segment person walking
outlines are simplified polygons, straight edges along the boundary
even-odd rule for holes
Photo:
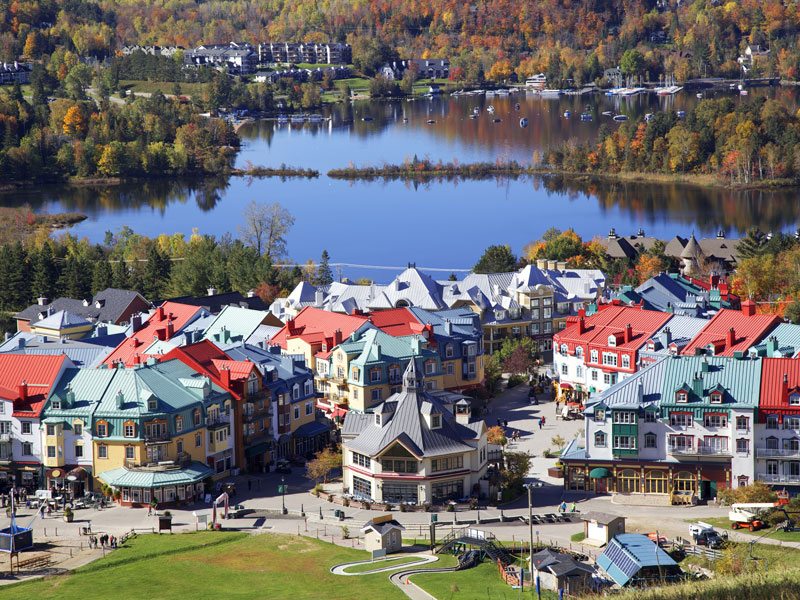
[[[571,509],[570,512],[575,513],[577,512],[577,507],[575,502],[574,501],[571,505]]]
[[[567,508],[566,502],[562,502],[562,503],[559,507],[559,512],[564,513],[566,512]]]
[[[543,423],[542,419],[541,417],[538,421],[538,426],[541,431],[543,424]]]

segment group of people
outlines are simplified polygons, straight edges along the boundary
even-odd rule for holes
[[[118,542],[118,538],[112,535],[106,534],[101,534],[100,536],[92,535],[89,538],[89,548],[94,549],[101,548],[105,549],[106,547],[113,548],[117,548]]]

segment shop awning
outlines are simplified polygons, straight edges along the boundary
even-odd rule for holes
[[[590,478],[597,479],[609,477],[611,476],[611,472],[605,468],[595,468],[590,471],[589,476]]]
[[[573,389],[573,388],[572,384],[568,383],[561,383],[559,384],[561,389]]]
[[[245,456],[249,458],[255,456],[262,454],[270,450],[270,443],[266,442],[262,442],[253,446],[252,446],[245,449]]]
[[[337,408],[332,412],[331,417],[335,419],[336,418],[342,418],[349,412],[343,409]]]
[[[178,485],[193,484],[213,475],[214,471],[200,462],[192,462],[187,467],[162,471],[146,470],[129,470],[123,467],[119,467],[99,474],[99,478],[106,483],[116,488],[124,487],[141,488],[152,488]]]
[[[66,470],[62,468],[53,468],[46,472],[46,477],[52,479],[59,479],[65,477],[66,473]]]
[[[318,421],[314,421],[301,425],[294,433],[294,438],[309,438],[323,433],[331,429],[329,424]]]
[[[83,467],[76,467],[67,473],[67,479],[70,481],[74,481],[83,480],[87,478],[88,474],[87,470]]]

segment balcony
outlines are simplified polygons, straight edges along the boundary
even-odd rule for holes
[[[152,472],[159,472],[179,469],[187,466],[191,461],[191,456],[186,453],[179,453],[175,460],[164,460],[142,463],[132,460],[125,460],[124,465],[125,469]]]
[[[170,436],[168,432],[162,432],[146,432],[144,437],[146,444],[161,444],[170,442],[171,440]]]
[[[774,474],[759,473],[755,476],[757,480],[767,483],[778,483],[782,484],[791,483],[795,484],[800,483],[800,475]]]
[[[402,376],[399,374],[395,375],[390,375],[388,379],[388,383],[391,384],[401,384],[402,380]]]
[[[7,443],[12,441],[12,434],[10,433],[0,433],[0,443]]]
[[[756,448],[756,458],[781,458],[785,457],[796,458],[800,458],[800,449],[789,449],[767,448],[760,448]]]
[[[732,452],[728,448],[724,448],[708,446],[699,443],[697,446],[669,446],[669,454],[670,454],[676,457],[689,456],[705,456],[728,457],[732,456]]]

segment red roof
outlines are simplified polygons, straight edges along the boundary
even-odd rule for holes
[[[51,389],[55,384],[67,359],[65,355],[52,356],[40,355],[0,354],[0,398],[13,401],[15,417],[35,418],[39,416]],[[24,390],[22,385],[24,381],[26,385]]]
[[[704,348],[710,344],[715,346],[715,355],[728,356],[733,356],[735,351],[744,351],[761,341],[771,329],[781,322],[781,318],[775,315],[757,314],[748,314],[744,311],[739,311],[728,309],[722,309],[709,321],[684,349],[682,355],[695,355],[695,348]],[[746,300],[742,308],[750,306]]]
[[[257,368],[255,364],[249,361],[234,361],[226,354],[209,340],[204,340],[199,342],[176,348],[163,355],[158,357],[161,361],[177,359],[199,372],[208,375],[216,384],[232,393],[236,398],[240,398],[239,394],[223,381],[221,373],[225,368],[229,369],[232,381],[247,379],[252,371]]]
[[[138,360],[143,363],[147,357],[143,352],[156,340],[169,340],[192,320],[197,313],[202,310],[200,307],[181,304],[168,301],[162,304],[143,324],[140,328],[120,343],[117,347],[102,363],[108,365],[121,361],[127,366],[132,366]]]
[[[310,344],[323,344],[329,337],[332,341],[330,348],[338,344],[333,338],[340,335],[342,340],[361,327],[369,321],[367,317],[359,315],[348,315],[327,311],[313,307],[304,307],[294,319],[290,319],[271,339],[271,343],[280,345],[283,349],[287,349],[287,340],[291,338],[300,338]]]
[[[800,407],[794,406],[790,407],[788,401],[789,392],[800,388],[800,360],[789,358],[763,358],[759,399],[759,409],[770,411],[785,409],[795,414],[800,411]],[[784,376],[786,376],[786,383],[784,386]]]
[[[374,312],[369,315],[374,325],[386,333],[394,337],[406,336],[416,334],[422,334],[426,325],[419,321],[411,311],[406,308],[396,308],[396,309]]]
[[[571,353],[576,345],[608,347],[608,338],[613,335],[617,340],[616,349],[639,350],[673,315],[669,313],[616,304],[600,304],[598,308],[598,312],[584,319],[584,328],[582,332],[579,319],[570,319],[570,326],[554,335],[554,344],[567,343]],[[626,329],[630,325],[630,340],[625,342]]]

